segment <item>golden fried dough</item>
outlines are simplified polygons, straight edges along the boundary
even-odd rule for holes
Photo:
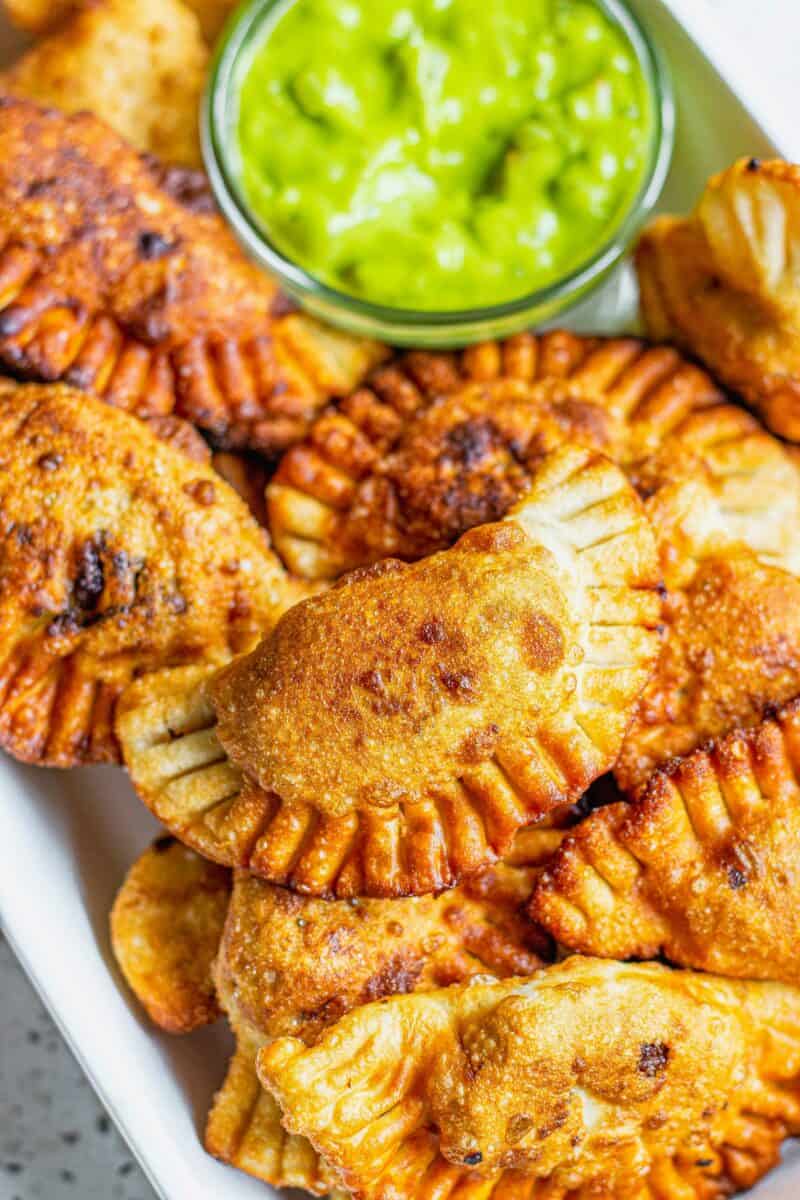
[[[288,1133],[282,1125],[280,1108],[272,1095],[261,1086],[256,1070],[256,1055],[264,1040],[244,1030],[237,1033],[237,1044],[223,1084],[216,1096],[206,1126],[204,1142],[206,1149],[217,1158],[275,1187],[301,1188],[315,1195],[334,1193],[343,1200],[345,1194],[336,1190],[333,1174],[306,1138]]]
[[[800,690],[800,584],[788,575],[800,576],[800,469],[791,452],[744,411],[727,403],[706,375],[666,347],[648,347],[633,339],[602,341],[555,333],[538,338],[528,335],[474,348],[461,357],[417,354],[375,372],[370,385],[317,419],[307,439],[286,453],[268,489],[270,522],[277,548],[292,568],[313,577],[335,574],[345,566],[390,552],[412,559],[450,543],[464,528],[506,513],[546,449],[568,439],[604,450],[622,465],[644,499],[657,536],[666,593],[663,618],[668,635],[659,668],[647,688],[616,769],[621,783],[634,790],[657,765],[743,723],[758,721],[766,704],[782,703]]]
[[[757,723],[767,706],[786,702],[800,691],[800,564],[796,531],[800,519],[800,476],[792,457],[746,413],[729,405],[692,415],[664,442],[657,453],[630,468],[631,477],[646,501],[645,508],[657,534],[666,593],[663,616],[667,636],[656,671],[647,685],[615,768],[616,779],[627,791],[636,791],[656,767],[738,727]]]
[[[258,1074],[279,1100],[287,1129],[307,1136],[358,1200],[443,1197],[473,1186],[479,1196],[659,1197],[668,1200],[725,1195],[751,1183],[776,1161],[783,1137],[800,1128],[800,992],[786,985],[738,982],[650,965],[629,965],[574,958],[524,979],[471,983],[358,1008],[332,1027],[310,1048],[296,1038],[279,1039],[258,1053]]]
[[[755,725],[771,705],[784,703],[800,692],[800,580],[779,569],[763,566],[754,555],[734,549],[727,555],[719,554],[699,562],[694,577],[684,588],[670,592],[665,603],[666,640],[656,670],[645,688],[614,770],[617,781],[627,792],[636,793],[655,768],[737,728]]]
[[[33,33],[42,33],[50,31],[77,9],[97,4],[99,0],[1,0],[11,20],[21,28]],[[199,20],[204,36],[209,43],[213,43],[227,18],[235,6],[238,0],[182,0],[183,7],[194,12]]]
[[[69,117],[9,98],[0,99],[0,366],[11,374],[48,381],[61,378],[141,417],[174,413],[203,428],[220,447],[250,447],[271,455],[298,438],[331,394],[349,391],[383,352],[379,347],[324,328],[305,315],[290,313],[272,281],[246,259],[220,217],[191,210],[174,198],[175,188],[101,122],[87,114]]]
[[[726,406],[693,416],[654,456],[630,469],[658,538],[666,591],[664,606],[665,643],[656,671],[646,687],[614,771],[623,788],[633,791],[644,783],[655,767],[741,725],[757,722],[767,705],[787,701],[800,686],[799,564],[794,529],[800,515],[797,468],[790,456],[743,411]]]
[[[710,181],[694,213],[685,219],[659,217],[645,230],[636,253],[645,321],[654,338],[674,341],[699,357],[725,384],[739,392],[777,434],[800,441],[800,287],[796,273],[800,249],[800,169],[782,161],[742,160]]]
[[[330,592],[294,607],[255,654],[210,681],[212,706],[199,675],[165,675],[132,687],[121,708],[118,729],[136,791],[168,828],[203,854],[315,896],[395,896],[440,891],[502,856],[520,827],[577,798],[615,759],[635,701],[652,668],[659,647],[657,577],[653,537],[636,496],[616,467],[586,451],[564,449],[543,461],[528,495],[501,524],[475,529],[450,550],[407,567],[396,562],[351,577]]]
[[[514,863],[499,863],[462,887],[437,898],[421,897],[399,900],[328,901],[293,894],[242,872],[237,874],[216,968],[219,997],[237,1037],[237,1049],[208,1121],[205,1146],[218,1157],[276,1186],[302,1186],[314,1192],[328,1191],[334,1178],[305,1139],[284,1132],[278,1106],[269,1093],[261,1091],[255,1071],[255,1052],[276,1036],[292,1034],[311,1040],[347,1011],[380,997],[437,987],[479,974],[499,976],[528,973],[537,968],[551,945],[523,912],[536,872],[561,836],[553,831],[529,830],[519,836],[514,847]]]
[[[592,814],[567,838],[536,887],[530,910],[564,945],[586,953],[617,958],[653,958],[661,952],[674,962],[726,975],[800,983],[800,902],[797,864],[800,859],[800,702],[796,701],[750,731],[734,733],[716,745],[655,774],[635,804],[616,804]]]
[[[724,398],[709,377],[668,348],[652,348],[632,338],[604,340],[555,331],[538,337],[526,334],[469,348],[460,355],[411,352],[373,373],[366,386],[317,418],[306,439],[285,454],[268,489],[270,527],[276,548],[292,571],[311,578],[330,577],[389,555],[412,560],[451,544],[470,527],[501,518],[525,490],[543,454],[568,440],[602,452],[624,465],[645,457],[692,413],[720,404]]]
[[[518,866],[500,862],[458,888],[437,897],[426,896],[389,900],[332,901],[297,895],[244,872],[238,872],[216,969],[218,993],[234,1027],[255,1030],[265,1039],[292,1034],[311,1042],[338,1017],[362,1004],[393,994],[442,986],[480,973],[499,977],[532,973],[550,955],[550,942],[524,911],[537,871],[563,835],[543,832],[531,838],[527,831],[517,850]]]
[[[531,973],[551,954],[551,942],[524,912],[534,878],[564,836],[557,831],[532,828],[519,833],[508,861],[492,867],[460,888],[437,898],[329,902],[296,894],[238,872],[229,906],[230,874],[169,839],[161,839],[136,862],[118,896],[112,915],[113,946],[126,978],[154,1021],[172,1032],[182,1032],[218,1015],[217,992],[236,1034],[237,1048],[207,1123],[206,1146],[213,1155],[276,1186],[301,1186],[316,1193],[328,1192],[332,1179],[307,1141],[284,1133],[276,1101],[260,1088],[255,1069],[255,1053],[273,1037],[291,1033],[312,1039],[345,1012],[376,997],[440,986],[478,974],[500,976]],[[219,949],[214,982],[210,966]]]
[[[70,112],[89,110],[138,148],[169,162],[200,166],[199,109],[208,69],[209,52],[196,17],[178,0],[93,0],[63,23],[55,32],[38,42],[11,67],[0,75],[0,91]]]
[[[154,1023],[173,1033],[184,1033],[215,1020],[220,1014],[211,968],[218,949],[231,892],[230,871],[198,856],[169,836],[157,840],[134,864],[117,896],[111,914],[111,937],[115,957],[128,983]]]
[[[158,440],[139,422],[83,394],[61,386],[31,385],[3,391],[0,407],[0,746],[24,761],[61,766],[118,759],[118,745],[113,733],[114,708],[119,694],[134,676],[162,667],[203,659],[219,663],[250,646],[274,621],[283,604],[284,574],[242,502],[213,471]]]
[[[53,28],[76,7],[76,0],[2,0],[2,5],[12,22],[19,27],[32,33],[41,33]]]

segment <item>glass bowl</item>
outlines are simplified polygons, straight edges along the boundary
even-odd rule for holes
[[[623,30],[634,51],[651,95],[653,126],[649,155],[638,192],[599,250],[558,281],[512,301],[485,307],[443,311],[419,311],[371,303],[326,285],[280,251],[249,206],[242,190],[236,159],[235,117],[239,82],[249,63],[250,53],[292,0],[250,0],[230,20],[215,56],[201,114],[201,129],[205,164],[217,202],[246,251],[278,280],[283,290],[316,318],[359,335],[395,344],[425,348],[454,347],[489,338],[502,337],[560,316],[604,279],[627,250],[658,199],[668,172],[674,143],[675,107],[670,74],[660,51],[623,0],[593,0]]]

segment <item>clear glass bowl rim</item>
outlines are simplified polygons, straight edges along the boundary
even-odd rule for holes
[[[553,283],[508,302],[471,309],[417,310],[373,303],[329,286],[285,255],[275,246],[248,205],[226,148],[230,99],[240,58],[260,34],[262,23],[277,9],[289,6],[295,0],[249,0],[229,18],[215,54],[201,111],[201,139],[206,170],[218,204],[242,244],[256,261],[270,270],[293,296],[343,311],[362,324],[371,324],[457,332],[457,326],[493,325],[538,310],[558,312],[601,280],[622,256],[656,204],[668,175],[674,145],[676,112],[671,76],[663,53],[625,0],[591,0],[623,29],[636,54],[652,96],[654,123],[650,154],[640,187],[626,212],[602,246],[588,260]]]

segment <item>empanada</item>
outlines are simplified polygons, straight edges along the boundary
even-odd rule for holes
[[[452,886],[507,852],[516,830],[578,796],[613,763],[635,702],[657,655],[660,605],[653,538],[640,504],[621,473],[607,461],[575,447],[545,458],[528,493],[503,522],[473,530],[452,549],[409,566],[390,561],[292,609],[255,654],[211,680],[208,699],[195,678],[163,677],[132,688],[120,712],[119,731],[132,779],[143,799],[172,831],[203,854],[312,895],[385,896],[428,893]]]
[[[633,338],[606,340],[553,331],[538,337],[529,333],[468,348],[460,355],[411,352],[373,373],[367,385],[315,420],[306,439],[285,454],[268,489],[269,521],[275,547],[293,572],[312,578],[329,578],[389,555],[411,560],[449,545],[472,526],[501,518],[527,487],[533,470],[545,453],[568,440],[595,449],[624,464],[645,457],[690,414],[721,404],[724,398],[710,378],[670,349],[649,347]]]
[[[529,974],[550,956],[551,944],[524,911],[536,874],[561,840],[562,832],[529,830],[519,835],[512,862],[498,863],[458,888],[440,895],[388,900],[332,901],[302,896],[238,871],[215,972],[221,1001],[235,1028],[248,1027],[267,1039],[290,1034],[310,1041],[347,1011],[384,996],[439,987],[481,973],[498,977]]]
[[[171,1033],[184,1033],[215,1020],[220,1014],[211,967],[217,954],[232,887],[230,871],[198,856],[169,835],[157,840],[133,865],[117,895],[111,914],[112,949],[125,978],[153,1022]]]
[[[255,1071],[255,1052],[275,1037],[292,1033],[311,1041],[343,1014],[374,999],[433,988],[479,974],[500,977],[534,971],[551,948],[535,924],[523,912],[538,867],[549,856],[561,835],[553,831],[526,830],[518,836],[510,862],[496,865],[462,887],[441,896],[390,900],[329,901],[299,896],[239,871],[215,970],[219,996],[237,1037],[237,1049],[208,1120],[205,1144],[212,1154],[277,1186],[302,1186],[314,1192],[328,1191],[334,1177],[304,1138],[287,1134],[282,1128],[279,1108],[269,1092],[262,1092]]]
[[[109,128],[88,113],[70,117],[10,98],[0,99],[0,366],[11,374],[45,381],[64,380],[140,417],[176,413],[199,425],[220,447],[250,447],[271,455],[298,439],[331,394],[346,393],[384,353],[381,347],[329,330],[304,315],[290,312],[271,279],[249,262],[219,216],[190,210],[159,184],[155,170]]]
[[[739,392],[776,432],[797,442],[800,436],[800,168],[781,161],[742,160],[710,180],[695,212],[686,218],[659,217],[644,232],[636,253],[644,316],[652,337],[676,342],[700,358],[725,384]]]
[[[256,1055],[264,1040],[246,1031],[240,1031],[224,1083],[216,1095],[206,1126],[204,1142],[206,1149],[217,1158],[275,1187],[300,1188],[315,1195],[331,1195],[333,1200],[345,1200],[346,1194],[336,1188],[334,1174],[306,1138],[289,1133],[283,1127],[280,1107],[272,1095],[261,1086],[256,1070]]]
[[[800,983],[800,783],[800,702],[796,701],[750,731],[734,733],[716,745],[657,773],[633,804],[616,804],[590,815],[564,842],[536,886],[530,910],[566,947],[591,954],[617,958],[653,958],[660,954],[679,964],[733,976]]]
[[[602,341],[548,333],[539,339],[528,335],[471,349],[461,358],[417,354],[375,373],[371,390],[364,389],[316,421],[308,438],[285,455],[267,491],[276,546],[293,568],[309,576],[335,574],[346,565],[390,552],[412,559],[449,543],[469,525],[505,514],[545,449],[568,438],[604,449],[622,465],[641,494],[657,535],[666,592],[663,617],[668,637],[657,672],[647,688],[616,768],[623,786],[633,790],[660,764],[744,723],[758,721],[766,705],[784,702],[800,690],[800,583],[785,573],[800,576],[800,469],[793,455],[744,411],[727,403],[707,376],[668,347],[648,348],[633,339]]]
[[[274,622],[285,603],[285,576],[243,503],[213,471],[155,438],[142,423],[83,394],[59,385],[6,388],[0,398],[0,746],[24,761],[60,766],[119,759],[113,723],[117,697],[132,678],[157,668],[201,660],[220,664],[251,646]]]
[[[178,0],[93,0],[74,13],[51,35],[35,43],[20,59],[0,75],[0,91],[70,112],[90,111],[138,148],[166,161],[197,167],[201,165],[198,113],[209,67],[209,52],[196,17]]]
[[[460,888],[441,896],[401,900],[327,901],[296,895],[244,873],[237,873],[229,909],[230,874],[175,842],[158,841],[132,868],[116,900],[112,916],[113,949],[129,983],[157,1025],[180,1033],[218,1015],[217,993],[235,1031],[237,1048],[208,1120],[205,1145],[213,1155],[276,1186],[301,1186],[314,1192],[328,1191],[332,1179],[307,1141],[284,1133],[276,1101],[260,1088],[255,1069],[255,1052],[275,1036],[294,1034],[310,1040],[350,1009],[379,997],[437,987],[478,974],[500,976],[531,973],[551,954],[551,942],[524,912],[534,877],[564,836],[558,831],[532,828],[519,833],[508,860],[489,869]],[[219,949],[213,983],[210,966]]]
[[[737,982],[653,965],[629,965],[574,958],[524,979],[472,983],[369,1005],[346,1015],[311,1047],[296,1038],[283,1038],[259,1051],[259,1077],[277,1096],[288,1129],[309,1137],[357,1200],[470,1197],[590,1200],[600,1196],[660,1200],[707,1200],[753,1184],[777,1159],[783,1137],[800,1129],[800,991],[787,985]]]

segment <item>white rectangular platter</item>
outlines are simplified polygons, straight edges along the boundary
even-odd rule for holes
[[[8,937],[42,997],[159,1194],[167,1200],[262,1200],[270,1189],[240,1173],[220,1166],[204,1153],[199,1138],[213,1093],[221,1082],[232,1043],[222,1025],[182,1039],[156,1034],[146,1023],[123,984],[110,953],[107,920],[112,900],[128,866],[156,832],[156,825],[137,801],[121,772],[104,768],[62,773],[23,768],[0,757],[0,913]],[[708,175],[741,154],[765,155],[779,148],[789,155],[800,140],[790,125],[794,112],[781,109],[770,95],[768,74],[757,79],[744,51],[726,42],[725,23],[698,0],[658,0],[637,0],[636,6],[671,61],[678,93],[679,121],[676,155],[662,207],[682,211],[693,203]],[[616,277],[568,323],[612,332],[630,322],[635,300],[629,267]],[[792,1200],[800,1194],[800,1148],[789,1148],[783,1166],[752,1194],[760,1200]],[[0,58],[13,53],[14,35],[0,23]]]

